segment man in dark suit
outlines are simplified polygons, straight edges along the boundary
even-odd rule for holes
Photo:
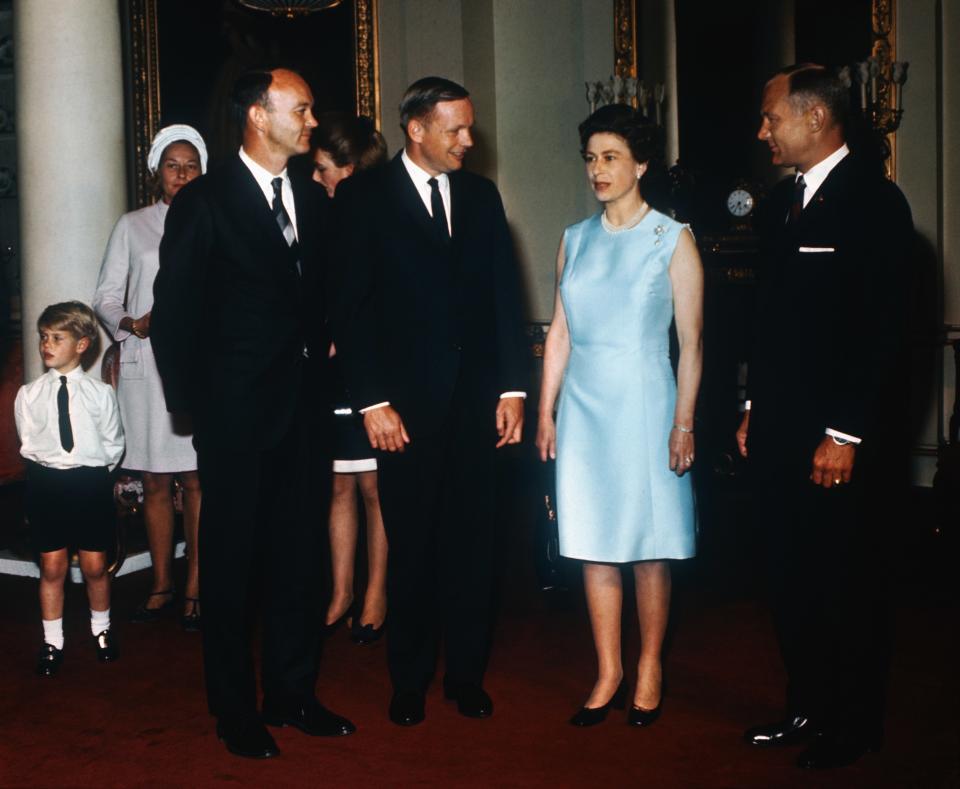
[[[203,609],[204,666],[210,712],[217,718],[217,733],[231,753],[263,759],[279,752],[265,725],[293,725],[314,736],[351,734],[353,724],[323,708],[314,697],[317,660],[319,536],[330,464],[327,438],[310,417],[319,408],[328,340],[324,340],[323,244],[323,197],[311,182],[287,171],[288,157],[308,151],[310,131],[315,127],[310,88],[296,72],[280,69],[247,73],[238,80],[232,98],[243,141],[239,155],[181,191],[168,214],[161,246],[152,320],[152,339],[169,409],[193,416],[203,497],[199,554]],[[263,714],[257,715],[254,669],[246,632],[256,576],[263,599],[262,650]],[[306,488],[315,496],[312,517],[303,506]]]
[[[749,456],[756,481],[758,518],[769,524],[776,629],[788,676],[786,719],[746,731],[747,741],[758,746],[810,743],[797,759],[801,767],[833,767],[851,763],[880,744],[886,660],[888,652],[883,559],[883,508],[890,509],[899,469],[897,437],[890,427],[902,421],[902,406],[891,411],[905,332],[906,290],[913,232],[909,208],[899,189],[884,178],[881,170],[848,150],[845,131],[849,94],[840,81],[821,66],[806,65],[787,68],[766,83],[759,139],[769,144],[774,164],[795,167],[798,173],[777,185],[759,219],[764,251],[755,347],[749,370],[749,407],[737,435],[741,453]]]
[[[335,265],[341,273],[333,331],[353,404],[361,410],[371,445],[379,450],[380,493],[390,553],[388,575],[389,618],[388,659],[394,691],[389,718],[399,725],[414,725],[424,719],[424,694],[434,669],[438,623],[445,639],[444,693],[465,716],[488,717],[494,705],[481,686],[489,647],[494,569],[494,449],[520,442],[526,377],[517,271],[502,203],[495,186],[487,179],[461,171],[463,157],[472,145],[473,106],[464,87],[432,76],[408,87],[400,108],[406,147],[386,168],[353,176],[338,187],[339,233]]]

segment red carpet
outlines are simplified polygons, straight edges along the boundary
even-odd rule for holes
[[[98,665],[90,642],[84,593],[80,586],[68,586],[66,659],[58,677],[44,680],[31,673],[41,634],[34,580],[0,576],[0,787],[225,787],[508,786],[697,787],[723,789],[770,789],[777,787],[960,787],[956,599],[943,566],[907,569],[897,620],[898,633],[885,749],[844,770],[812,774],[793,767],[794,750],[757,751],[740,742],[741,731],[749,724],[779,716],[783,679],[770,625],[744,550],[747,541],[738,541],[722,555],[708,545],[703,557],[676,569],[674,630],[665,666],[667,685],[663,717],[650,729],[629,729],[618,711],[594,729],[576,730],[565,722],[588,692],[594,675],[592,647],[579,590],[566,609],[551,604],[535,586],[528,551],[515,536],[504,573],[502,608],[487,685],[497,707],[492,720],[463,719],[441,696],[437,681],[429,692],[426,723],[406,730],[387,721],[389,693],[384,644],[356,648],[342,629],[327,642],[317,692],[323,702],[357,722],[357,734],[334,740],[308,737],[293,729],[273,730],[282,754],[264,763],[230,757],[214,737],[214,722],[206,712],[201,678],[199,636],[181,632],[173,617],[155,625],[126,625],[125,620],[147,590],[147,572],[119,578],[114,585],[114,610],[122,653],[118,664]],[[634,626],[624,648],[631,661],[638,655]]]

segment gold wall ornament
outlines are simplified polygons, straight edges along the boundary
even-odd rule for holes
[[[146,159],[152,141],[161,124],[160,58],[170,53],[161,52],[158,30],[158,0],[128,0],[120,3],[125,64],[125,85],[128,191],[128,205],[134,209],[153,203],[152,180],[146,165]],[[378,0],[350,0],[353,11],[353,39],[355,90],[355,110],[373,119],[378,129],[381,125],[380,102],[378,35]],[[340,5],[344,0],[322,0],[328,10]],[[233,8],[242,13],[239,1]],[[303,1],[295,5],[310,5]]]
[[[638,76],[636,35],[637,29],[634,6],[635,0],[615,0],[614,11],[614,75],[624,78]]]
[[[378,23],[379,25],[377,0],[355,0],[355,11],[356,95],[357,113],[373,119],[377,128],[381,129]]]

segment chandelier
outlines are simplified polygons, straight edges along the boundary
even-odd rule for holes
[[[267,12],[276,17],[283,17],[289,19],[307,15],[322,10],[337,7],[342,0],[237,0],[240,4],[250,9]]]

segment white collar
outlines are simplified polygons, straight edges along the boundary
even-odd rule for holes
[[[806,186],[804,204],[808,202],[826,179],[834,167],[850,153],[849,148],[845,142],[841,147],[803,173],[797,172],[797,179],[802,175]]]
[[[258,184],[265,193],[272,193],[272,181],[276,178],[281,178],[285,183],[289,181],[288,171],[286,167],[278,174],[273,174],[253,159],[241,146],[239,153],[239,157],[251,172]]]
[[[75,380],[84,377],[84,372],[82,364],[80,364],[68,373],[64,374],[57,372],[54,368],[50,368],[46,371],[52,378],[58,381],[61,375],[65,375],[71,382],[75,382]]]
[[[443,173],[433,176],[418,165],[409,157],[405,148],[401,154],[401,159],[411,179],[420,191],[426,190],[429,192],[430,188],[428,182],[430,179],[435,177],[441,190],[446,188],[448,181],[448,175]]]

